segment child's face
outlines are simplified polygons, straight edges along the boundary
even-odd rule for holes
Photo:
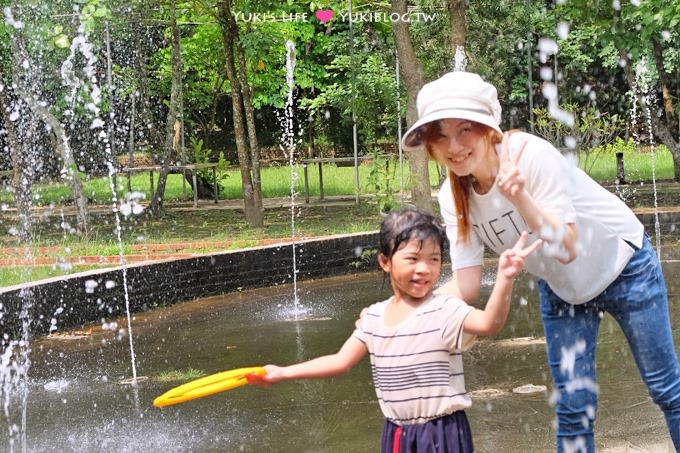
[[[381,259],[381,265],[384,270],[389,273],[391,282],[395,295],[407,296],[413,299],[420,299],[429,296],[440,275],[442,258],[440,244],[433,239],[427,239],[422,242],[416,239],[411,239],[407,242],[402,243],[390,260],[386,259]]]

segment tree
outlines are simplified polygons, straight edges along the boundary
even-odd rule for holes
[[[151,200],[150,209],[152,213],[157,214],[161,212],[166,182],[171,159],[177,155],[179,147],[179,140],[176,139],[179,122],[178,119],[181,114],[182,80],[182,69],[180,47],[180,34],[177,22],[176,8],[176,4],[175,0],[170,0],[169,14],[171,39],[172,82],[165,130],[165,139],[159,153],[161,168],[155,194]]]
[[[629,91],[638,103],[643,116],[653,127],[653,132],[668,148],[673,156],[676,181],[680,178],[680,87],[680,37],[677,30],[680,20],[680,3],[650,0],[636,4],[622,3],[617,8],[605,3],[595,3],[579,0],[556,6],[554,13],[556,17],[570,22],[571,30],[564,40],[568,42],[576,32],[587,27],[592,31],[593,43],[597,43],[597,63],[615,73],[622,72],[628,85]],[[656,99],[647,95],[640,85],[651,83],[656,92],[662,95]],[[639,77],[644,70],[649,71],[648,79]]]
[[[465,54],[466,29],[465,18],[465,0],[452,0],[448,3],[451,28],[451,50],[452,54],[455,59],[460,51],[461,57],[468,58]]]
[[[416,101],[418,92],[424,84],[424,73],[423,68],[415,53],[409,32],[409,28],[406,22],[396,21],[393,25],[393,31],[400,67],[400,73],[405,84],[408,101],[408,106],[406,119],[409,126],[417,121]],[[412,179],[412,201],[415,206],[427,212],[433,212],[428,166],[429,160],[428,154],[424,152],[413,152],[408,155]],[[391,12],[396,14],[403,15],[407,14],[407,0],[391,0]]]
[[[231,85],[232,113],[233,123],[242,181],[244,204],[244,209],[246,220],[251,227],[261,227],[264,222],[264,213],[259,172],[259,160],[255,162],[258,150],[249,149],[248,137],[252,137],[253,131],[247,132],[248,125],[254,130],[253,118],[244,118],[244,102],[250,102],[249,87],[241,82],[243,78],[236,66],[239,53],[239,30],[232,13],[231,0],[219,0],[217,18],[221,26],[227,76]],[[246,109],[246,116],[253,114]]]
[[[26,35],[24,21],[28,21],[38,30],[45,30],[43,10],[26,8],[36,16],[23,15],[23,8],[8,8],[5,13],[12,21],[15,26],[10,27],[12,57],[11,84],[16,97],[13,101],[20,104],[19,110],[29,117],[27,124],[34,124],[18,133],[16,126],[12,126],[14,138],[10,130],[10,141],[14,140],[13,156],[15,192],[18,196],[17,205],[24,211],[21,218],[28,219],[30,188],[31,180],[37,175],[32,169],[39,165],[37,154],[25,148],[24,144],[38,146],[46,144],[40,138],[39,128],[35,127],[36,121],[40,121],[49,131],[49,135],[54,148],[61,160],[62,169],[61,174],[68,182],[73,194],[76,208],[78,234],[86,238],[90,233],[90,225],[87,198],[83,192],[78,166],[75,160],[67,129],[57,115],[61,112],[65,122],[74,110],[75,97],[80,89],[90,91],[89,81],[74,68],[73,62],[79,54],[85,61],[85,72],[92,67],[93,59],[86,45],[89,30],[87,26],[102,10],[90,7],[89,3],[78,16],[78,29],[82,39],[70,41],[69,54],[61,64],[61,83],[66,85],[66,97],[67,107],[60,112],[56,112],[55,102],[65,100],[55,97],[54,93],[42,91],[43,87],[50,87],[53,81],[49,81],[43,85],[36,83],[35,77],[45,76],[34,72],[43,63],[56,61],[45,57],[45,42],[54,43],[43,33]],[[26,219],[25,230],[29,223]],[[16,153],[23,154],[19,158]]]

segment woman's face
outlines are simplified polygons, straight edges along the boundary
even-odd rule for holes
[[[439,121],[440,132],[429,143],[433,157],[440,163],[444,165],[457,176],[464,176],[474,173],[479,166],[485,164],[488,146],[487,141],[482,133],[483,128],[474,127],[473,123],[467,120],[455,119],[444,119]]]

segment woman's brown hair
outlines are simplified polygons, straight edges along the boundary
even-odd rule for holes
[[[472,175],[460,176],[455,175],[451,170],[447,170],[457,216],[457,240],[463,242],[468,242],[471,228],[470,220],[469,199],[474,178]],[[425,124],[422,128],[422,136],[425,147],[432,160],[436,160],[432,150],[432,144],[439,136],[441,131],[439,121],[435,121]],[[502,136],[495,130],[485,125],[471,121],[473,132],[477,134],[481,137],[485,137],[489,140],[491,145],[495,145],[501,142]]]

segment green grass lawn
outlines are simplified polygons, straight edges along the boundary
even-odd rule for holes
[[[304,168],[300,165],[274,165],[263,168],[261,172],[263,198],[289,197],[293,191],[298,196],[304,196]],[[323,188],[325,196],[345,195],[350,196],[356,193],[356,176],[354,167],[323,164]],[[34,187],[34,205],[67,204],[73,201],[71,191],[66,181],[38,183]],[[115,181],[116,197],[123,200],[129,191],[144,194],[145,201],[151,198],[151,186],[149,172],[133,174],[130,179],[130,188],[128,192],[128,179],[126,175],[119,175]],[[112,198],[111,181],[108,176],[92,176],[83,180],[84,193],[93,204],[111,204]],[[192,185],[180,174],[170,174],[167,181],[164,200],[169,202],[193,199]],[[242,180],[239,168],[229,168],[221,180],[220,200],[242,199]],[[397,160],[391,162],[389,173],[384,179],[395,192],[402,187],[408,187],[409,170],[406,160],[401,166]],[[369,195],[374,193],[374,187],[371,182],[372,167],[368,165],[359,165],[359,195]],[[317,165],[310,165],[307,169],[310,196],[319,197],[319,170]],[[0,203],[10,206],[14,205],[13,193],[9,190],[2,190],[0,194]],[[438,181],[435,163],[430,164],[430,183],[435,186]],[[157,187],[159,174],[155,171],[153,187]]]
[[[623,156],[626,181],[633,183],[642,181],[661,180],[672,180],[674,176],[673,160],[670,151],[664,146],[659,146],[652,152],[634,152],[626,151]],[[594,179],[603,183],[613,181],[617,178],[616,158],[613,153],[602,153],[602,155],[598,155],[591,168],[587,168],[588,174]]]
[[[672,157],[667,148],[660,146],[654,153],[644,152],[625,152],[624,159],[627,182],[650,181],[654,175],[657,180],[672,179],[674,175]],[[304,170],[301,165],[272,165],[262,169],[261,174],[263,198],[297,196],[303,196],[305,191]],[[383,187],[388,185],[393,192],[398,192],[402,187],[408,189],[410,173],[407,160],[402,163],[394,159],[390,161],[388,171],[377,177],[372,175],[373,167],[369,164],[359,165],[359,195],[375,195],[376,180]],[[356,175],[354,167],[323,164],[323,188],[325,196],[351,196],[356,194]],[[64,181],[39,183],[34,186],[34,205],[69,204],[74,200],[69,187]],[[83,183],[85,193],[92,204],[112,204],[111,182],[108,176],[94,176],[85,179]],[[600,153],[587,170],[592,177],[601,182],[610,182],[616,179],[616,159],[613,153]],[[170,202],[193,200],[192,185],[180,174],[169,174],[164,199]],[[232,168],[225,172],[221,181],[220,200],[242,199],[241,175],[238,168]],[[149,173],[135,173],[130,180],[131,191],[143,194],[146,201],[151,198]],[[309,196],[318,197],[320,192],[318,165],[312,163],[307,169]],[[115,185],[116,197],[123,200],[128,192],[128,181],[125,175],[116,177]],[[13,191],[3,189],[0,193],[0,203],[7,206],[14,206]],[[430,185],[438,185],[437,165],[430,161]],[[154,173],[154,187],[158,186],[158,174]]]

